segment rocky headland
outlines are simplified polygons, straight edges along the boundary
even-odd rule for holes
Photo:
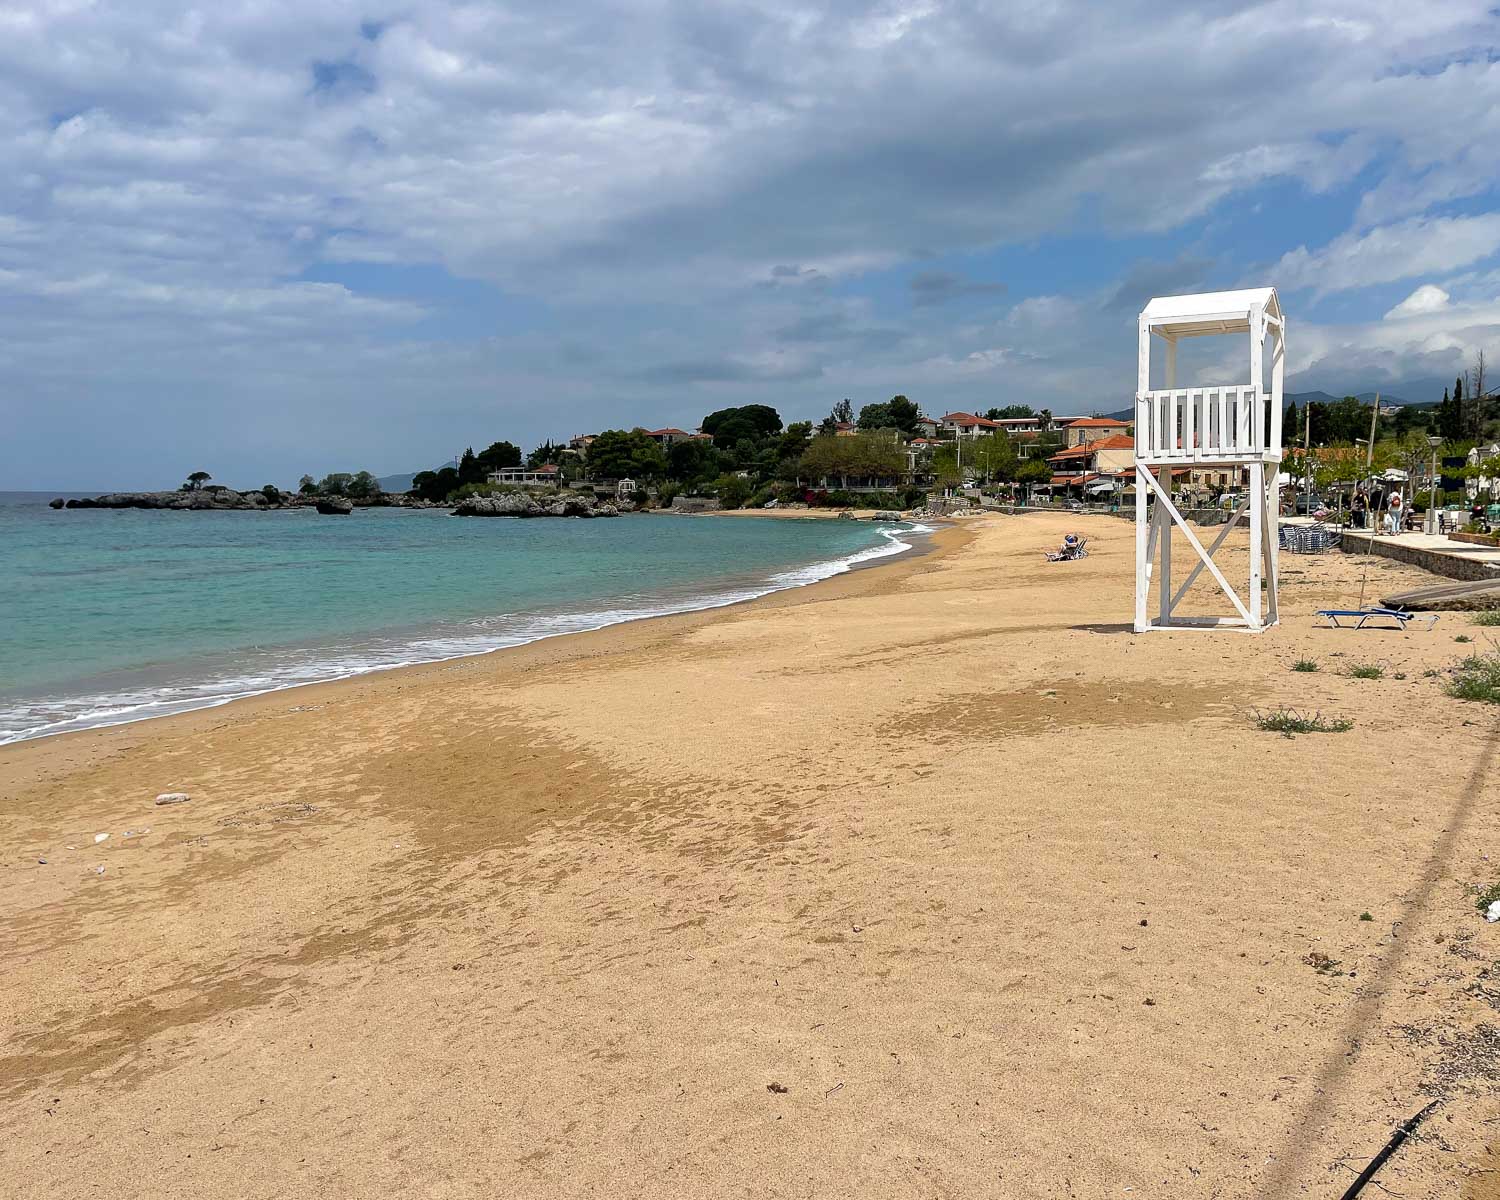
[[[589,495],[535,496],[519,493],[505,493],[497,495],[469,497],[459,502],[453,510],[455,516],[491,516],[529,518],[540,517],[614,517],[619,515],[619,510],[614,504],[602,503]]]
[[[226,488],[211,489],[108,493],[93,497],[67,499],[57,498],[49,502],[52,509],[144,509],[186,511],[267,511],[304,508],[313,508],[324,513],[347,514],[357,507],[447,508],[447,503],[428,501],[413,496],[382,494],[368,499],[352,500],[348,498],[256,490],[241,492]]]

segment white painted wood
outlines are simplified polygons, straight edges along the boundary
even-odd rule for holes
[[[1172,603],[1172,529],[1171,518],[1163,506],[1158,503],[1157,512],[1159,533],[1158,537],[1160,561],[1158,584],[1159,624],[1165,626],[1171,625]],[[1170,467],[1157,467],[1158,491],[1165,489],[1169,494],[1171,477]]]
[[[1148,471],[1143,471],[1149,484],[1156,493],[1158,505],[1164,505],[1172,521],[1179,526],[1207,569],[1247,624],[1253,624],[1249,612],[1218,566],[1207,553],[1195,533],[1155,477]]]
[[[1249,497],[1251,501],[1249,508],[1250,535],[1249,590],[1249,620],[1253,627],[1260,628],[1263,599],[1261,593],[1264,504],[1264,469],[1261,463],[1255,463],[1249,468],[1250,480]]]
[[[1148,571],[1150,561],[1150,552],[1148,548],[1148,520],[1147,487],[1144,469],[1137,464],[1135,471],[1136,571],[1134,630],[1139,633],[1148,630],[1147,607]]]
[[[1266,623],[1272,625],[1279,624],[1279,518],[1275,499],[1280,487],[1275,481],[1278,470],[1273,467],[1266,485],[1262,490],[1260,499],[1264,512],[1261,548],[1268,585],[1266,589],[1267,608]]]
[[[1135,442],[1137,549],[1136,629],[1233,626],[1256,631],[1278,620],[1279,550],[1279,467],[1282,457],[1282,413],[1285,354],[1285,317],[1272,287],[1202,295],[1153,298],[1140,315]],[[1170,498],[1173,465],[1243,466],[1251,481],[1247,497],[1207,551]],[[1177,388],[1177,351],[1179,339],[1218,334],[1246,335],[1248,382],[1185,388]],[[1250,515],[1250,600],[1247,606],[1213,559],[1244,513]],[[1203,570],[1208,570],[1239,616],[1193,619],[1178,617],[1174,611]],[[1174,591],[1172,560],[1173,526],[1178,526],[1198,557],[1191,572]],[[1166,343],[1162,386],[1151,389],[1150,353],[1153,336]],[[1158,589],[1157,622],[1149,621],[1147,592],[1154,575]],[[1156,496],[1154,510],[1145,500],[1147,486]],[[1269,380],[1265,359],[1267,338],[1270,342]]]
[[[1249,496],[1236,507],[1227,523],[1223,526],[1208,550],[1210,559],[1220,549],[1230,533],[1237,525],[1240,519],[1247,512],[1252,501]],[[1173,607],[1179,604],[1204,568],[1204,564],[1200,560],[1193,568],[1174,596]]]

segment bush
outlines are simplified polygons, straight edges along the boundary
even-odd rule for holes
[[[1471,617],[1471,624],[1482,626],[1500,626],[1500,609],[1474,613]]]
[[[807,499],[810,505],[822,507],[842,507],[840,508],[878,506],[877,499],[873,496],[839,490],[810,492]]]
[[[1352,720],[1345,718],[1325,718],[1319,712],[1306,717],[1292,709],[1278,709],[1266,714],[1256,713],[1256,726],[1263,731],[1278,732],[1289,738],[1299,733],[1338,733],[1350,731],[1354,726]]]
[[[740,509],[750,497],[752,490],[749,481],[738,475],[726,474],[714,482],[713,489],[724,509]]]
[[[1292,665],[1291,670],[1295,672],[1308,673],[1316,672],[1320,669],[1319,665],[1315,660],[1307,659],[1298,659]]]
[[[917,487],[911,487],[904,490],[901,494],[901,509],[913,509],[925,507],[928,499],[928,493],[925,488]]]
[[[1454,698],[1496,704],[1500,704],[1500,653],[1490,653],[1471,656],[1461,661],[1454,670],[1454,675],[1447,688],[1448,694]]]
[[[1362,663],[1353,665],[1348,672],[1349,677],[1360,679],[1383,679],[1384,672],[1383,667],[1377,664]]]

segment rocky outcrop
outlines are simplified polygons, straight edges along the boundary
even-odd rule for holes
[[[220,510],[263,510],[283,507],[290,497],[282,495],[273,500],[260,491],[239,492],[227,488],[191,491],[143,492],[110,493],[91,498],[73,498],[65,502],[53,501],[51,506],[72,509],[104,508],[111,509],[137,508],[148,509],[209,511]]]
[[[354,501],[341,497],[320,497],[316,503],[316,512],[325,515],[350,515],[354,508]]]
[[[673,512],[718,512],[722,507],[720,501],[716,498],[678,495],[674,497],[670,507]]]
[[[458,503],[452,512],[458,516],[492,516],[525,518],[544,517],[574,517],[589,518],[618,516],[618,510],[614,504],[601,503],[591,496],[581,495],[557,496],[535,496],[522,493],[505,493],[496,495],[469,497]]]

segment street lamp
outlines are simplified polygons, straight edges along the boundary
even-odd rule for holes
[[[1438,478],[1437,465],[1438,448],[1443,444],[1443,438],[1436,436],[1429,436],[1427,440],[1432,451],[1430,490],[1430,498],[1425,527],[1426,533],[1435,535],[1440,532],[1436,499]]]

